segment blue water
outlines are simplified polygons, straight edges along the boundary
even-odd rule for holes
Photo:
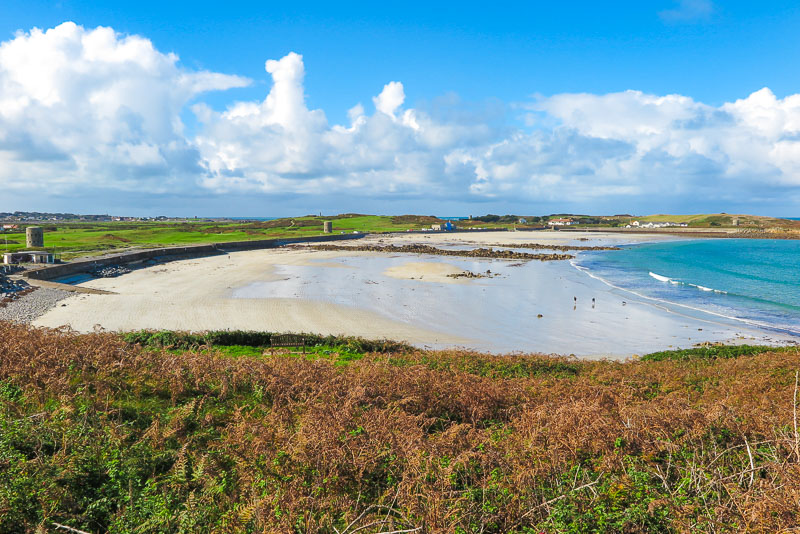
[[[578,267],[612,285],[664,303],[693,309],[800,336],[800,240],[718,239],[706,240],[674,241],[625,246],[621,251],[607,251],[582,254],[574,263]]]

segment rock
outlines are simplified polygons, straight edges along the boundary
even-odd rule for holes
[[[115,265],[106,265],[108,266],[98,267],[88,272],[92,275],[97,278],[106,278],[120,276],[120,275],[130,273],[131,271],[130,267]]]
[[[613,250],[622,250],[618,247],[610,246],[592,246],[570,245],[540,244],[536,243],[524,243],[520,244],[495,244],[494,247],[542,250],[573,251],[590,251]],[[579,239],[582,241],[588,240],[586,238]]]
[[[48,311],[56,305],[59,301],[72,295],[72,293],[56,289],[32,287],[22,282],[28,288],[15,292],[11,298],[4,299],[0,306],[0,320],[22,323],[30,323],[34,320]]]
[[[547,261],[571,259],[575,256],[568,254],[534,254],[505,250],[495,250],[491,248],[481,248],[470,250],[443,249],[421,244],[387,246],[369,245],[362,245],[350,246],[331,244],[318,244],[307,247],[315,250],[334,251],[361,251],[387,253],[393,254],[402,253],[424,254],[435,255],[465,257],[522,260],[534,260]]]

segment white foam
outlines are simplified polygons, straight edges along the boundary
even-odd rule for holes
[[[657,280],[664,282],[672,282],[672,279],[649,271],[649,275]]]
[[[794,329],[784,325],[777,327],[772,324],[768,323],[725,314],[698,307],[649,296],[627,288],[620,287],[593,273],[587,268],[576,264],[575,260],[570,260],[570,264],[578,270],[586,274],[592,278],[599,280],[610,287],[636,296],[642,299],[656,303],[661,303],[658,307],[666,310],[672,313],[679,313],[671,307],[675,306],[710,315],[724,319],[746,324],[753,327],[764,330],[785,332],[794,335],[800,335],[800,329]],[[649,274],[657,279],[663,279],[672,283],[683,284],[685,283],[678,281],[650,272]],[[728,292],[707,288],[702,289],[719,293],[727,294]],[[703,286],[694,286],[700,288]]]

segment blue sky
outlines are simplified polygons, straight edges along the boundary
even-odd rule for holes
[[[44,182],[39,205],[15,189],[0,209],[69,208],[85,211],[151,211],[223,213],[233,204],[246,215],[260,214],[265,204],[275,211],[347,210],[404,212],[557,211],[699,211],[721,209],[791,215],[800,197],[796,147],[783,145],[798,129],[790,116],[765,143],[761,156],[736,163],[736,150],[716,141],[709,147],[683,132],[644,146],[636,143],[636,131],[653,131],[653,123],[635,94],[613,108],[631,118],[631,131],[619,133],[602,126],[585,127],[576,117],[592,113],[555,96],[585,93],[599,98],[581,105],[609,106],[601,97],[631,90],[656,97],[679,95],[692,101],[673,108],[676,122],[714,115],[713,109],[734,118],[722,120],[703,137],[729,138],[758,127],[749,111],[738,115],[725,107],[767,86],[783,115],[795,108],[784,101],[800,88],[800,9],[795,2],[713,2],[706,0],[639,2],[546,2],[372,3],[154,2],[4,1],[0,16],[0,42],[14,41],[17,31],[49,30],[71,20],[87,33],[99,26],[111,27],[120,40],[133,35],[149,41],[157,54],[178,54],[180,72],[208,72],[234,76],[248,82],[218,82],[213,91],[197,91],[169,109],[183,121],[182,139],[196,152],[201,171],[133,167],[109,156],[92,165],[101,192],[87,186],[93,178],[78,155],[59,145],[59,151],[78,164],[59,168],[76,186],[57,191]],[[335,125],[350,126],[349,110],[360,103],[364,109],[364,129],[388,135],[371,103],[391,81],[401,82],[403,98],[388,115],[421,135],[406,110],[439,126],[482,130],[467,139],[430,140],[422,147],[400,130],[391,148],[425,164],[374,162],[344,158],[329,167],[313,140],[299,143],[320,164],[291,166],[276,155],[258,165],[239,161],[235,169],[219,147],[241,145],[237,158],[250,154],[262,139],[254,130],[246,139],[225,137],[234,129],[222,112],[241,103],[262,103],[274,84],[263,62],[285,58],[291,51],[303,56],[300,79],[306,111],[323,111],[326,125],[307,121],[301,129],[326,139]],[[15,157],[15,173],[0,180],[38,182],[42,157]],[[681,182],[673,189],[654,196],[619,175],[626,171],[640,179]],[[499,159],[477,161],[523,134],[535,136]],[[283,144],[294,126],[262,118],[259,124],[278,124],[263,135]],[[543,193],[546,184],[590,190],[576,198]],[[554,167],[551,159],[577,154],[584,162],[571,168]],[[163,135],[154,133],[135,142],[153,147]],[[735,195],[710,193],[722,183],[734,186]],[[116,184],[104,174],[121,171],[130,178]],[[364,186],[370,173],[391,187]],[[338,200],[317,192],[316,187],[341,190]],[[200,102],[213,114],[201,120],[194,106]],[[191,198],[186,207],[174,205],[172,198]],[[766,165],[777,152],[782,159],[780,165]],[[374,153],[375,138],[361,143]],[[27,139],[31,146],[56,143]],[[692,146],[690,153],[676,146],[676,142]],[[624,164],[635,151],[636,163]],[[303,110],[293,120],[305,121]],[[297,153],[295,144],[284,153]],[[606,183],[609,193],[597,192]]]
[[[767,85],[778,97],[797,92],[800,82],[796,59],[800,54],[800,3],[787,1],[711,3],[711,13],[687,11],[687,19],[664,17],[664,13],[681,7],[673,0],[646,2],[467,2],[449,3],[405,2],[401,5],[375,2],[174,2],[4,1],[0,19],[1,38],[12,38],[14,31],[51,27],[69,20],[88,27],[110,26],[121,33],[144,35],[161,51],[177,53],[186,66],[248,76],[261,83],[247,89],[213,99],[220,106],[234,98],[261,98],[267,85],[262,62],[294,51],[304,56],[307,71],[306,88],[310,107],[321,107],[334,118],[341,118],[356,101],[368,99],[389,80],[402,79],[409,101],[430,100],[452,91],[469,101],[496,97],[505,101],[521,100],[533,93],[591,92],[604,93],[635,89],[654,94],[680,93],[712,105],[743,97]]]

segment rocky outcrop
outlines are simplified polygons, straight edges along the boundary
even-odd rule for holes
[[[421,244],[379,246],[381,245],[365,245],[349,246],[328,244],[311,245],[307,248],[326,251],[359,251],[395,254],[399,253],[422,254],[461,257],[518,260],[530,260],[549,261],[571,259],[575,256],[568,254],[534,254],[505,250],[496,250],[492,248],[481,248],[469,250],[443,249]]]
[[[569,245],[539,244],[535,243],[524,243],[520,244],[494,244],[493,247],[512,248],[522,249],[545,250],[572,251],[591,251],[614,250],[622,250],[618,247],[610,246],[591,246]]]

